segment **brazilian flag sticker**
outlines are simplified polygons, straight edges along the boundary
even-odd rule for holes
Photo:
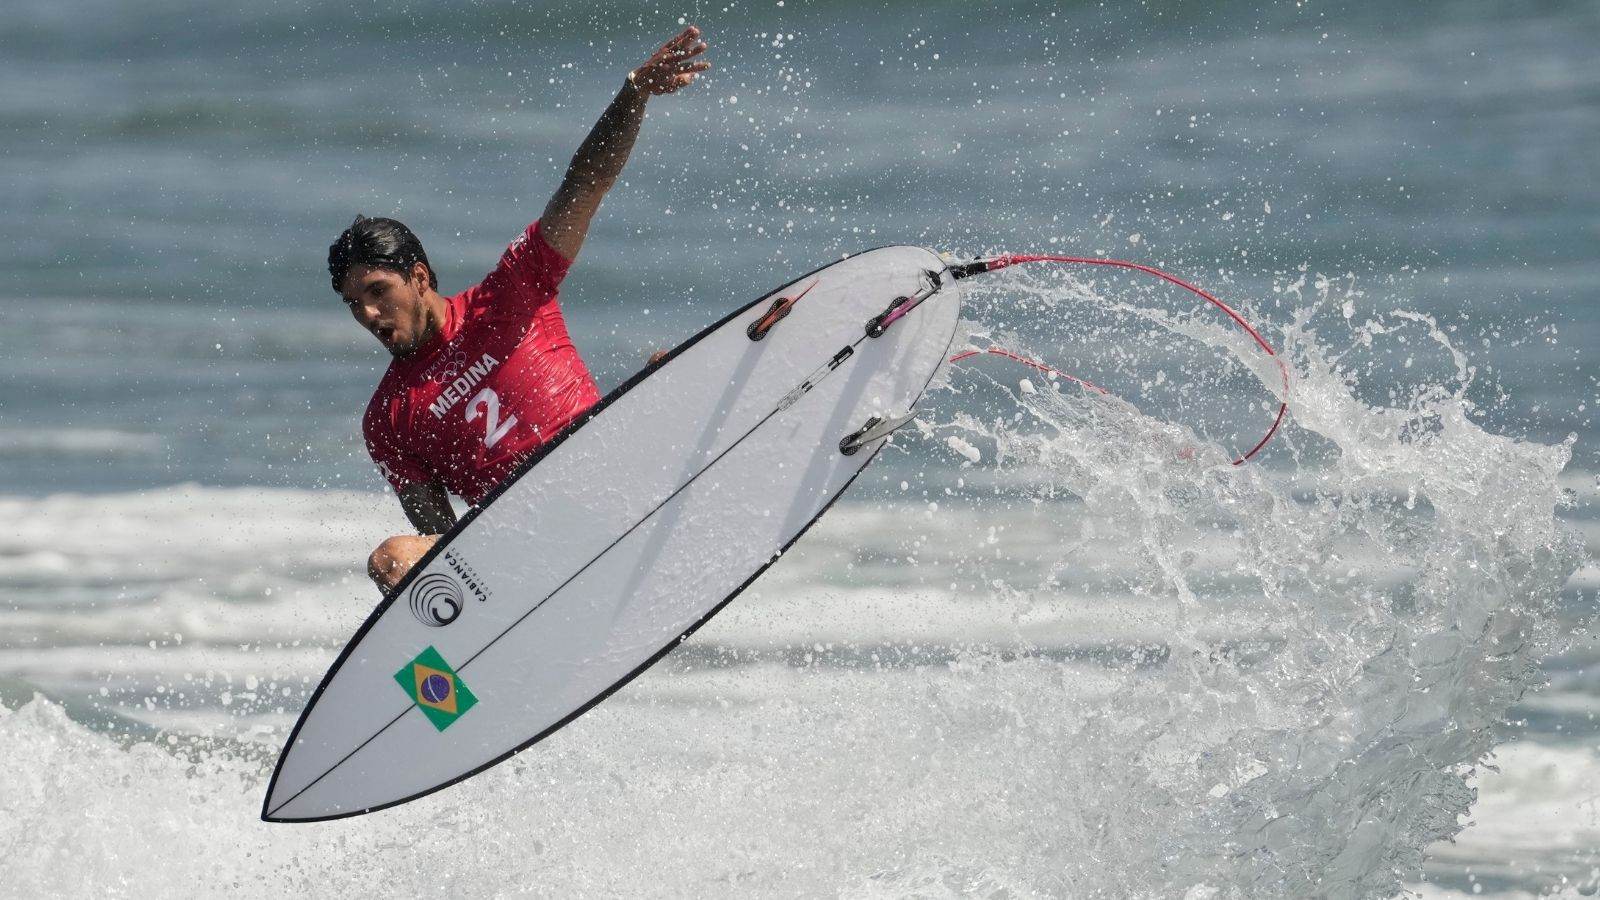
[[[465,684],[434,647],[429,646],[412,661],[395,674],[395,679],[410,696],[437,730],[442,732],[477,703],[477,699]]]

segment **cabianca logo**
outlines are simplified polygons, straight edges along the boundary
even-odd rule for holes
[[[441,573],[431,573],[417,580],[412,586],[409,593],[409,605],[414,615],[422,624],[432,627],[442,627],[451,623],[460,615],[463,607],[463,590],[452,577]]]

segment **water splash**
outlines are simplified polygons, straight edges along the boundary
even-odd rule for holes
[[[1094,709],[1068,743],[1099,758],[1085,767],[1104,795],[1081,812],[1106,874],[1086,875],[1074,885],[1110,892],[1119,883],[1162,894],[1373,896],[1391,894],[1418,872],[1424,848],[1454,834],[1475,796],[1465,779],[1493,746],[1506,709],[1539,680],[1538,660],[1564,645],[1553,616],[1558,593],[1583,559],[1581,540],[1555,518],[1564,497],[1557,481],[1572,445],[1545,446],[1490,434],[1472,420],[1466,392],[1474,373],[1465,356],[1431,319],[1401,312],[1363,326],[1360,341],[1432,342],[1454,365],[1453,378],[1417,389],[1404,407],[1376,407],[1357,398],[1357,386],[1313,327],[1318,307],[1345,304],[1324,280],[1319,305],[1301,309],[1281,339],[1294,368],[1293,441],[1318,461],[1295,470],[1227,466],[1228,454],[1190,430],[1143,415],[1132,403],[1067,386],[1012,394],[1031,422],[1022,428],[957,414],[937,430],[992,445],[999,466],[1020,469],[1039,498],[1068,493],[1084,502],[1083,530],[1114,543],[1139,565],[1123,589],[1178,609],[1163,666],[1134,671]],[[1235,356],[1271,392],[1277,381],[1238,338],[1202,321],[1124,305],[1118,308]],[[1048,307],[1061,298],[1035,280],[1009,286]],[[1076,564],[1069,549],[1057,568]]]

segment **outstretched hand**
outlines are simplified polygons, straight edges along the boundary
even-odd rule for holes
[[[708,61],[694,59],[706,51],[708,46],[702,39],[699,27],[691,25],[661,46],[647,61],[628,74],[628,82],[640,91],[648,95],[670,94],[692,83],[699,74],[711,68]]]

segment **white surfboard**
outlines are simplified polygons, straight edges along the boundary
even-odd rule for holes
[[[415,799],[478,773],[555,732],[642,672],[743,590],[817,519],[863,469],[918,401],[950,350],[957,322],[958,293],[950,282],[874,339],[864,327],[898,298],[938,288],[944,265],[931,250],[893,246],[863,253],[817,270],[749,304],[691,339],[608,395],[461,520],[368,618],[316,689],[281,754],[262,809],[267,821],[316,821],[361,814]],[[771,318],[778,300],[797,300],[757,341],[750,328]],[[875,421],[848,455],[840,443]]]

